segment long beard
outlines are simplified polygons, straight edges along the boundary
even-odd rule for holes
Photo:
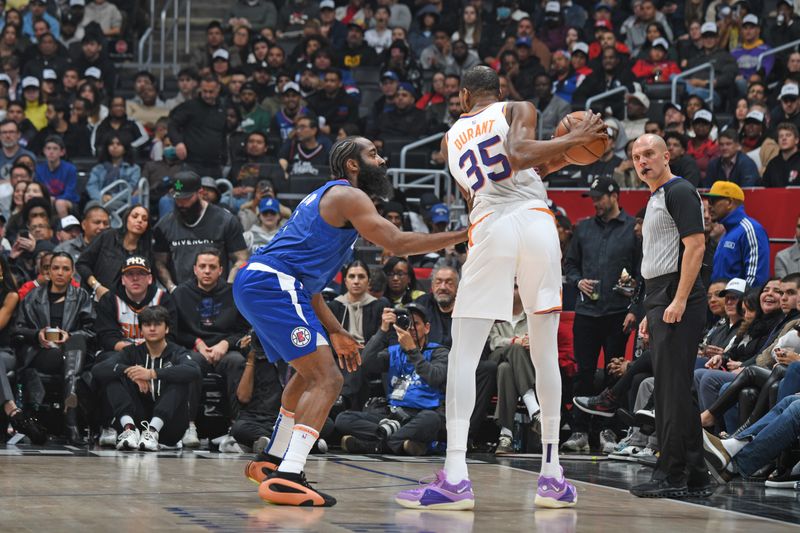
[[[384,199],[388,199],[392,192],[391,184],[387,177],[387,171],[386,167],[369,164],[359,157],[359,161],[360,171],[358,175],[358,187],[370,197],[378,197]]]
[[[202,207],[200,199],[193,204],[189,207],[183,208],[176,206],[175,210],[178,217],[186,224],[194,224],[199,218],[202,211]]]

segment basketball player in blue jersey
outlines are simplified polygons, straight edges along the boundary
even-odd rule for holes
[[[288,222],[270,243],[258,251],[239,272],[234,282],[234,296],[237,307],[252,326],[270,361],[285,360],[297,371],[283,391],[281,409],[268,448],[246,467],[247,478],[260,483],[259,494],[262,499],[273,504],[328,507],[336,504],[335,498],[309,487],[303,472],[306,459],[342,387],[343,379],[333,357],[332,350],[339,356],[339,366],[353,372],[360,364],[359,345],[336,320],[320,294],[327,284],[352,255],[352,249],[359,233],[369,241],[404,256],[439,250],[467,240],[467,231],[426,234],[402,232],[378,214],[370,196],[386,197],[391,190],[385,164],[371,141],[362,137],[347,137],[332,146],[329,158],[332,180],[310,194],[301,202]]]

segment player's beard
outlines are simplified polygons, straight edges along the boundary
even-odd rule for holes
[[[358,160],[360,169],[357,179],[358,181],[358,187],[370,197],[378,197],[384,199],[388,199],[392,192],[391,184],[387,177],[387,170],[385,166],[380,166],[368,163],[362,159],[359,154]]]

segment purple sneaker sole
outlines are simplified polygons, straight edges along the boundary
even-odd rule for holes
[[[454,510],[474,510],[474,495],[470,480],[464,480],[455,485],[447,482],[443,471],[436,473],[436,479],[432,482],[421,487],[399,492],[394,500],[403,507],[411,509]]]
[[[539,507],[556,509],[561,508],[572,507],[576,505],[578,497],[576,488],[563,477],[563,469],[560,481],[553,477],[540,475],[538,482],[537,493],[535,500],[535,505]]]

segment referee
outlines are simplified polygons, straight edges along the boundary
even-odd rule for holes
[[[706,316],[705,294],[699,275],[705,248],[703,210],[700,197],[690,182],[671,173],[669,165],[669,153],[663,139],[657,135],[647,134],[638,138],[633,145],[632,158],[638,176],[651,190],[643,225],[643,254],[641,272],[645,280],[646,295],[644,303],[646,315],[640,326],[641,334],[649,329],[655,386],[654,391],[657,435],[661,450],[651,481],[633,487],[630,492],[638,497],[661,498],[706,497],[712,493],[711,479],[703,459],[703,446],[698,407],[692,387],[697,348],[700,342]]]

